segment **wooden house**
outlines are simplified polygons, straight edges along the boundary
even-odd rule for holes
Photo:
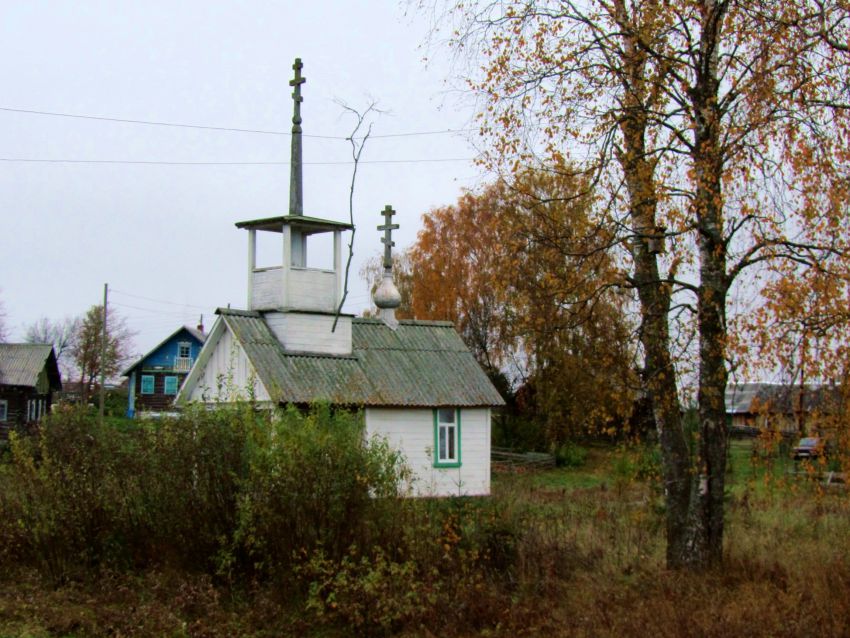
[[[196,360],[205,340],[203,325],[197,327],[183,326],[170,335],[145,355],[125,370],[122,374],[128,377],[128,401],[127,416],[132,418],[138,413],[159,413],[175,409],[173,404],[179,389]]]
[[[491,407],[503,405],[503,400],[450,322],[398,321],[393,314],[401,299],[392,281],[391,231],[399,226],[390,223],[394,210],[384,209],[384,280],[373,295],[381,315],[378,320],[335,314],[340,304],[343,274],[342,233],[354,228],[346,223],[302,215],[300,163],[300,75],[295,75],[295,107],[289,215],[239,222],[235,226],[248,232],[248,290],[246,310],[221,309],[197,360],[178,395],[178,405],[194,402],[213,404],[250,398],[262,405],[306,405],[319,401],[363,410],[367,435],[385,437],[391,446],[402,452],[413,475],[411,494],[424,495],[490,494]],[[333,266],[326,269],[307,267],[309,238],[322,233],[333,234]],[[274,233],[280,243],[281,264],[259,268],[256,262],[257,232]]]
[[[0,439],[7,438],[9,430],[16,427],[23,427],[36,423],[50,411],[55,392],[61,389],[61,379],[56,357],[52,346],[41,344],[13,344],[5,343],[0,345]]]
[[[802,387],[797,384],[740,383],[728,385],[725,392],[727,422],[732,431],[751,432],[768,429],[790,436],[803,435],[819,430],[830,422],[830,418],[843,409],[843,398],[839,386],[807,384]]]

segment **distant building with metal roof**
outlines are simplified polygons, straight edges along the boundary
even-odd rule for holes
[[[840,408],[842,401],[840,386],[833,385],[807,384],[802,386],[795,384],[749,383],[729,384],[725,391],[726,412],[729,424],[733,429],[752,428],[770,428],[791,434],[806,428],[806,424],[812,416],[827,416],[834,413]]]
[[[0,439],[6,439],[9,429],[34,423],[40,420],[50,410],[53,400],[53,393],[61,389],[61,377],[52,345],[46,344],[20,344],[0,343]]]

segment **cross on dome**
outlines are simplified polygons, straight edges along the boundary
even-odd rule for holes
[[[391,223],[391,219],[396,213],[389,204],[385,206],[382,213],[385,219],[385,223],[377,227],[378,230],[384,231],[384,237],[381,238],[381,242],[385,245],[384,254],[384,260],[383,264],[385,269],[392,268],[392,248],[395,244],[392,238],[392,230],[398,229],[400,225]]]

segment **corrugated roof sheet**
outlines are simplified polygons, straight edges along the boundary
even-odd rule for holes
[[[284,403],[306,403],[320,399],[339,404],[371,406],[490,406],[503,405],[503,400],[450,323],[440,322],[402,321],[394,332],[379,320],[354,319],[352,326],[352,355],[341,356],[285,352],[259,313],[239,311],[219,311],[222,317],[244,349],[260,379],[273,398]]]
[[[793,413],[798,409],[800,398],[800,385],[757,383],[728,384],[725,393],[726,413],[735,414],[752,414],[765,410],[769,412],[789,414]],[[840,398],[837,386],[809,385],[804,386],[803,398],[803,408],[807,411],[818,409],[828,411],[834,408]]]
[[[52,388],[56,389],[62,388],[52,346],[41,344],[6,344],[0,344],[0,383],[7,385],[33,387],[37,385],[39,375],[47,364],[48,372]]]

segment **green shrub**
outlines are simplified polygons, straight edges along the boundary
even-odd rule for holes
[[[294,408],[278,413],[268,422],[250,432],[247,441],[246,472],[241,484],[237,521],[232,552],[226,559],[232,564],[241,557],[248,561],[250,568],[269,575],[287,575],[297,553],[309,555],[319,546],[333,559],[340,559],[352,544],[369,545],[379,543],[394,533],[396,522],[395,511],[400,505],[397,499],[407,474],[401,455],[391,449],[383,438],[365,439],[362,414],[331,410],[327,405],[319,405],[305,415]]]
[[[37,436],[11,438],[12,453],[0,492],[0,518],[16,522],[1,529],[4,539],[18,547],[18,559],[34,564],[56,582],[101,565],[122,568],[165,562],[193,569],[204,569],[212,565],[210,559],[232,531],[235,521],[236,497],[243,452],[244,415],[231,411],[194,411],[183,417],[118,428],[100,424],[83,409],[66,409],[48,418]]]
[[[611,473],[615,483],[621,487],[636,481],[647,482],[653,487],[659,489],[662,481],[662,456],[659,446],[655,444],[636,444],[638,445],[620,447],[612,462]]]
[[[441,635],[463,625],[479,628],[496,625],[503,606],[493,600],[512,584],[520,534],[507,512],[487,499],[458,498],[409,500],[403,512],[402,535],[370,547],[352,545],[341,558],[333,559],[321,548],[306,556],[296,568],[299,578],[308,585],[306,610],[319,622],[345,627],[360,635],[391,634],[405,627],[426,626]]]
[[[319,549],[298,570],[300,576],[310,584],[306,607],[318,620],[327,623],[341,623],[361,634],[388,633],[414,621],[420,620],[434,605],[437,595],[432,584],[426,584],[418,562],[410,560],[400,562],[392,560],[379,548],[370,555],[359,555],[355,547],[340,561],[331,560]]]
[[[178,418],[103,426],[84,409],[63,409],[46,420],[38,435],[12,438],[10,460],[2,466],[0,486],[0,561],[33,565],[57,583],[103,567],[119,569],[165,565],[205,572],[247,570],[270,574],[291,564],[293,551],[321,546],[338,558],[351,543],[371,544],[397,533],[397,495],[406,475],[401,458],[382,440],[363,441],[363,416],[319,406],[306,416],[293,409],[281,412],[254,409],[249,403],[215,410],[191,409]]]
[[[558,467],[570,467],[574,468],[583,466],[586,462],[588,453],[587,449],[573,442],[566,442],[555,449],[555,459]]]

